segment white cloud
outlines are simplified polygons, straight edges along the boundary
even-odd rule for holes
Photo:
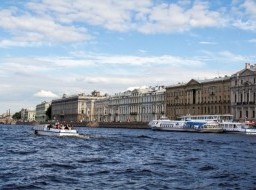
[[[168,3],[170,4],[159,3],[149,0],[142,0],[118,1],[108,0],[102,1],[98,0],[94,1],[89,0],[65,1],[57,1],[43,0],[38,2],[29,2],[25,7],[29,9],[20,10],[17,8],[2,9],[0,12],[0,28],[9,32],[9,39],[0,39],[0,46],[5,47],[20,46],[20,47],[29,46],[47,45],[47,43],[54,43],[77,42],[86,41],[92,39],[92,37],[87,30],[87,25],[99,26],[109,30],[123,32],[132,31],[136,31],[149,34],[160,33],[180,32],[188,30],[192,28],[213,27],[222,26],[224,22],[221,14],[217,11],[210,10],[207,3],[201,3],[197,1],[189,6],[184,6],[181,4]]]
[[[218,43],[215,42],[205,41],[201,41],[198,43],[205,45],[216,45]]]
[[[103,1],[99,0],[91,1],[92,0],[60,1],[43,0],[36,2],[28,2],[23,8],[11,7],[0,10],[0,27],[8,32],[9,36],[0,40],[0,47],[11,47],[16,46],[20,47],[48,45],[48,43],[82,42],[92,39],[91,30],[90,26],[98,26],[108,30],[122,32],[135,31],[147,34],[183,32],[196,28],[215,27],[221,27],[231,25],[244,30],[256,31],[256,2],[253,0],[247,0],[236,3],[231,3],[231,9],[221,7],[212,9],[212,2],[200,1],[189,1],[167,2],[148,0],[133,0],[127,1],[107,0]]]
[[[144,33],[165,33],[181,31],[185,31],[193,28],[214,27],[218,27],[224,25],[224,20],[219,12],[215,11],[209,10],[207,4],[201,3],[194,3],[192,7],[187,9],[182,7],[177,4],[160,4],[150,8],[152,9],[150,11],[148,14],[148,19],[145,23],[138,27],[138,30]]]
[[[245,9],[247,14],[248,14],[252,17],[256,18],[256,1],[254,0],[245,0],[243,6]]]
[[[79,55],[81,60],[81,56],[89,62],[91,63],[103,65],[105,64],[122,65],[139,65],[137,66],[144,65],[159,65],[163,64],[177,66],[185,66],[183,65],[190,66],[194,66],[198,67],[203,65],[202,61],[187,58],[183,57],[168,55],[152,56],[140,55],[142,56],[122,55],[114,55],[94,54],[85,54],[80,51],[78,54],[76,52],[72,52],[73,55]]]
[[[250,43],[256,43],[256,38],[255,39],[251,39],[247,41]]]
[[[76,27],[69,25],[64,25],[53,20],[55,19],[45,15],[41,17],[37,15],[33,15],[27,12],[21,15],[12,10],[7,9],[0,11],[0,24],[1,22],[0,28],[5,29],[3,30],[9,31],[10,39],[1,40],[0,46],[14,46],[17,41],[17,46],[28,46],[28,43],[36,44],[41,43],[50,42],[54,43],[65,42],[74,42],[87,40],[91,38],[87,33],[87,30],[83,27]]]
[[[41,90],[33,95],[36,97],[40,97],[43,98],[41,97],[46,98],[56,98],[59,96],[53,93],[54,92],[43,90]]]
[[[224,59],[232,63],[233,61],[233,63],[235,62],[242,63],[246,60],[248,59],[245,57],[245,56],[237,54],[235,54],[229,51],[221,51],[223,52],[219,52],[219,56],[223,57],[221,58]]]
[[[231,15],[230,18],[230,23],[234,26],[240,29],[245,30],[256,31],[256,2],[253,0],[245,0],[241,2],[236,4],[233,8],[229,14]]]

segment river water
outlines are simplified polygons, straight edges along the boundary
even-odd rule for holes
[[[80,133],[88,135],[89,138],[34,136],[31,126],[15,126],[0,125],[0,189],[105,189],[215,189],[256,189],[256,136],[250,136],[239,134],[211,134],[164,132],[159,132],[143,129],[86,128],[77,128]]]

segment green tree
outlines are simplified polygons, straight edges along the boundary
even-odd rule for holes
[[[50,121],[51,119],[51,114],[52,110],[51,112],[52,108],[51,110],[52,106],[50,105],[46,111],[46,115],[49,119]]]
[[[20,112],[17,112],[11,117],[16,120],[21,119],[21,110]]]

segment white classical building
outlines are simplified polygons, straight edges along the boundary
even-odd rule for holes
[[[166,110],[165,105],[165,88],[162,86],[155,87],[149,87],[139,88],[132,90],[128,90],[124,92],[115,94],[114,96],[108,97],[102,100],[97,100],[95,104],[96,106],[96,115],[97,121],[112,122],[148,122],[154,119],[157,119],[164,115]]]
[[[244,69],[232,75],[231,80],[231,109],[233,116],[234,114],[234,119],[239,120],[254,120],[256,119],[255,115],[256,109],[256,64],[252,64],[246,63]]]
[[[109,96],[105,96],[105,98],[99,99],[95,101],[95,115],[94,117],[96,121],[101,122],[110,122],[110,117],[109,113],[110,113],[108,104],[109,102],[109,98],[110,98]]]
[[[44,122],[48,120],[49,119],[47,115],[46,114],[47,109],[50,107],[51,103],[49,102],[43,101],[45,102],[43,102],[40,104],[36,105],[36,111],[35,120],[39,122]]]
[[[28,122],[35,121],[35,116],[36,112],[34,108],[29,108],[25,109],[22,109],[21,112],[21,120],[24,122]]]

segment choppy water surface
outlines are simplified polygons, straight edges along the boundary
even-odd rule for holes
[[[30,126],[12,126],[0,125],[0,189],[255,189],[256,185],[256,136],[237,135],[225,134],[203,134],[191,133],[157,132],[149,130],[145,130],[94,128],[78,128],[79,132],[90,136],[90,138],[58,137],[54,137],[38,136],[34,135]]]

